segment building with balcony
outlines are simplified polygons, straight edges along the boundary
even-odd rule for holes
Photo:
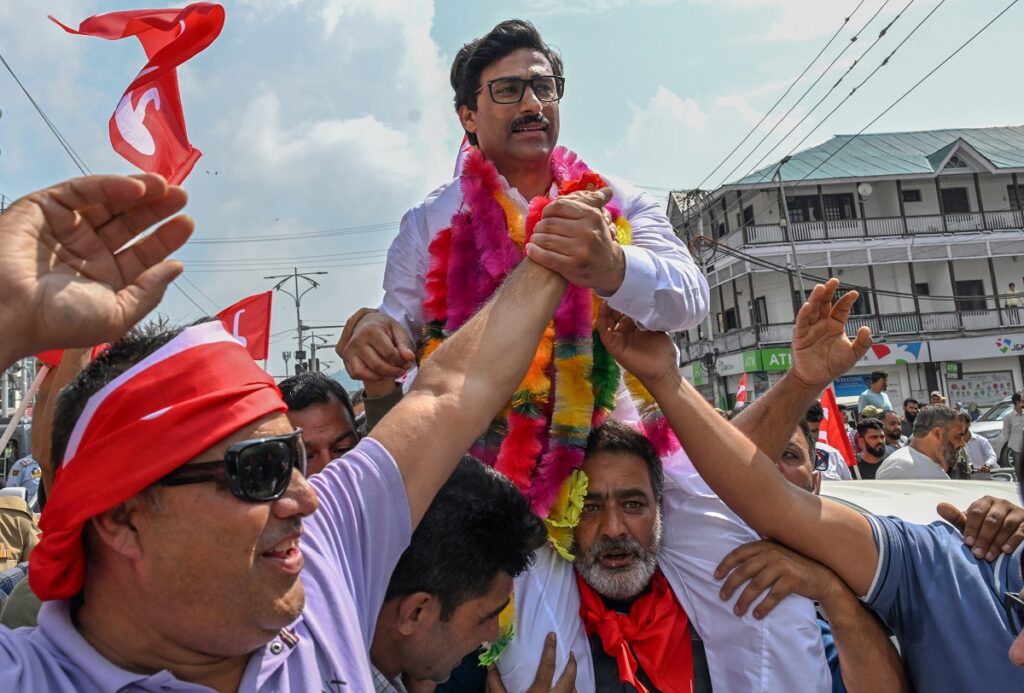
[[[807,293],[821,278],[839,277],[843,290],[860,290],[849,325],[851,334],[862,325],[870,326],[876,344],[856,368],[835,384],[839,397],[858,395],[869,372],[880,368],[890,373],[889,394],[894,404],[911,395],[924,400],[932,389],[946,392],[950,400],[986,406],[1024,387],[1024,308],[1008,285],[1024,290],[1024,126],[838,136],[716,190],[670,193],[668,216],[705,270],[711,290],[711,316],[702,326],[677,335],[684,373],[712,401],[730,405],[742,372],[751,373],[747,387],[756,397],[789,366],[789,343],[795,313],[802,301],[800,278]]]

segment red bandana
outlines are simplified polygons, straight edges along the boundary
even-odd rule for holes
[[[179,335],[105,386],[89,399],[71,435],[40,521],[43,536],[31,555],[30,582],[32,590],[42,600],[70,598],[81,590],[86,570],[81,533],[89,519],[118,505],[244,426],[286,407],[272,378],[257,366],[244,347],[216,321],[185,329]]]
[[[588,635],[598,634],[605,652],[617,661],[621,682],[630,684],[640,693],[649,693],[637,677],[638,665],[657,689],[663,693],[691,693],[693,685],[693,656],[687,616],[660,570],[653,575],[649,591],[632,603],[629,614],[621,614],[606,607],[600,595],[577,573],[576,577],[581,599],[580,613]]]

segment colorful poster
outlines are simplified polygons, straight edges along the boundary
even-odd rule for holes
[[[981,406],[987,406],[995,404],[1014,393],[1011,370],[990,372],[965,374],[959,379],[947,379],[947,387],[949,398],[949,403],[955,405],[958,401],[968,405],[973,401]]]

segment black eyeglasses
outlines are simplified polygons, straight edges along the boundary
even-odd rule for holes
[[[520,102],[525,94],[526,86],[529,85],[538,99],[543,102],[555,102],[562,98],[564,91],[564,78],[556,75],[541,75],[529,79],[516,77],[503,77],[488,81],[474,93],[478,93],[487,87],[491,98],[497,104],[510,104]]]
[[[241,441],[230,446],[222,460],[183,465],[157,481],[157,485],[170,486],[217,481],[226,484],[237,498],[252,502],[272,501],[282,496],[289,486],[293,468],[297,468],[305,477],[307,468],[305,450],[301,437],[302,429],[297,429],[291,433],[285,435]]]
[[[1004,592],[1004,606],[1010,619],[1010,626],[1017,631],[1024,629],[1024,599],[1019,592]]]

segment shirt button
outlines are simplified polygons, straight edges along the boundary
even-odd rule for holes
[[[270,644],[270,650],[272,654],[276,655],[280,654],[283,650],[283,645],[279,642],[275,641]]]

